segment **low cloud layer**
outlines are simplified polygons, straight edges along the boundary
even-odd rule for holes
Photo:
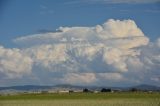
[[[59,83],[82,84],[80,85],[91,84],[113,85],[120,84],[118,85],[135,84],[145,83],[152,84],[159,84],[160,77],[160,73],[158,69],[160,69],[160,38],[155,42],[149,42],[149,38],[143,33],[133,20],[122,20],[124,21],[110,19],[102,25],[98,25],[91,27],[61,27],[57,29],[57,32],[53,32],[31,35],[26,36],[17,38],[12,40],[17,44],[22,46],[19,48],[11,49],[7,49],[3,47],[0,47],[0,73],[1,73],[7,76],[5,77],[12,76],[11,78],[17,78],[17,76],[28,76],[31,74],[35,76],[39,79],[43,78],[42,77],[41,73],[52,73],[48,76],[52,78],[47,79],[48,83],[55,83],[54,80]]]

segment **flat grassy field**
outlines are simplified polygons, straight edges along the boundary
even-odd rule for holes
[[[135,93],[127,92],[122,92],[120,93],[68,93],[60,94],[56,93],[52,94],[24,94],[5,96],[0,96],[0,106],[160,106],[160,93],[145,93],[139,92]]]

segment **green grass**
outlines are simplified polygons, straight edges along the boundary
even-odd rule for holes
[[[0,96],[0,106],[160,106],[160,93],[143,93],[141,92],[137,93],[124,92],[120,93],[83,93],[57,94],[23,94],[7,96]]]
[[[72,100],[73,99],[113,99],[117,98],[118,100],[118,98],[131,99],[129,98],[144,99],[155,98],[160,99],[160,93],[147,93],[139,92],[135,93],[129,92],[123,92],[119,93],[64,93],[58,94],[60,93],[55,93],[51,94],[53,93],[39,94],[24,94],[12,95],[4,96],[0,96],[0,101],[5,100],[26,100],[31,99],[46,100],[50,99],[53,100],[56,99],[54,100],[68,99],[66,100],[70,99]]]

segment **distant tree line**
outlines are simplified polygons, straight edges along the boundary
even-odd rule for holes
[[[103,88],[99,91],[102,92],[112,92],[112,90],[108,88],[109,89]],[[92,92],[92,91],[86,88],[84,88],[83,91],[84,92],[88,93],[86,92]]]
[[[121,92],[121,90],[113,90],[109,88],[103,88],[98,92],[113,92],[113,91],[117,92]],[[135,92],[142,91],[142,90],[135,88],[131,88],[128,90],[125,91]],[[85,89],[84,87],[83,92],[93,92],[93,91],[86,88]]]

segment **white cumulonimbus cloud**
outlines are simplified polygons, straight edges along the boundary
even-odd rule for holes
[[[123,20],[123,21],[111,19],[101,25],[97,25],[93,27],[60,27],[56,32],[52,32],[40,34],[36,34],[18,38],[14,39],[14,42],[21,45],[21,49],[8,49],[2,48],[2,50],[10,51],[14,53],[6,56],[4,52],[0,52],[0,64],[2,68],[0,70],[3,73],[7,73],[7,75],[23,75],[26,73],[31,73],[32,68],[36,74],[39,74],[38,69],[43,69],[46,73],[50,72],[54,74],[60,75],[59,81],[63,83],[82,84],[92,84],[101,82],[112,81],[116,82],[123,81],[129,83],[138,83],[153,82],[160,78],[159,73],[157,70],[160,66],[160,58],[159,51],[160,47],[159,45],[160,39],[155,43],[149,42],[149,38],[141,31],[133,20]],[[13,64],[10,66],[6,66],[7,62]],[[1,62],[5,60],[5,63]]]
[[[19,49],[15,48],[11,49],[7,49],[1,46],[0,47],[0,71],[1,73],[5,73],[8,77],[12,78],[21,76],[21,74],[27,74],[31,73],[32,67],[32,62],[33,62],[31,58],[24,54]]]

